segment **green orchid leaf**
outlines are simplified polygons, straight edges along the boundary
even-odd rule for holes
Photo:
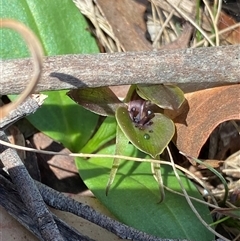
[[[29,27],[38,37],[44,49],[46,55],[53,55],[79,53],[95,53],[99,52],[96,42],[87,29],[88,25],[85,19],[71,0],[53,1],[44,0],[40,1],[34,0],[22,0],[12,1],[10,5],[9,0],[2,0],[0,10],[0,18],[11,18],[20,21]],[[66,95],[66,91],[44,92],[48,97],[40,109],[28,118],[33,125],[47,135],[63,144],[72,151],[79,151],[86,143],[93,133],[97,124],[98,116],[77,105]],[[26,46],[20,35],[9,29],[1,29],[1,34],[0,57],[4,59],[11,58],[21,58],[29,56],[29,52]],[[31,70],[29,70],[29,76],[31,76]]]
[[[117,108],[124,105],[111,90],[110,88],[106,87],[101,87],[97,88],[75,89],[68,91],[67,95],[77,103],[87,109],[97,114],[104,116],[114,116]]]
[[[80,152],[83,153],[91,153],[95,152],[104,145],[111,140],[116,137],[116,130],[117,124],[115,118],[109,117],[107,117],[103,122],[94,135],[81,150]]]
[[[173,136],[175,131],[175,127],[173,121],[168,118],[160,113],[156,113],[153,119],[151,120],[152,124],[145,125],[143,129],[135,126],[136,125],[132,120],[129,115],[128,110],[124,107],[119,107],[116,112],[116,117],[118,124],[123,132],[132,143],[134,145],[140,150],[150,155],[154,158],[158,155],[161,154],[171,140]]]
[[[53,1],[43,0],[40,1],[36,0],[15,0],[10,3],[9,0],[1,0],[0,15],[1,18],[11,18],[20,21],[31,29],[39,39],[44,49],[46,55],[50,56],[53,55],[58,55],[80,53],[95,53],[99,52],[98,47],[95,40],[89,31],[87,30],[88,26],[87,22],[73,2],[72,0]],[[13,31],[8,29],[1,29],[1,37],[0,54],[2,59],[11,58],[21,58],[29,56],[29,52],[26,47],[25,43],[22,39],[20,35]]]
[[[125,97],[123,102],[125,103],[129,103],[132,99],[133,96],[136,92],[137,85],[131,85],[128,90],[126,97]]]
[[[121,161],[119,168],[112,185],[111,190],[108,196],[105,195],[106,184],[109,178],[109,173],[112,167],[113,158],[95,158],[86,159],[80,158],[75,159],[80,175],[88,187],[94,194],[111,212],[118,220],[135,228],[161,238],[174,239],[183,239],[195,241],[209,241],[214,240],[214,235],[207,230],[197,218],[188,205],[184,197],[178,195],[165,190],[165,198],[163,202],[159,204],[159,188],[158,184],[154,179],[151,171],[150,164],[146,162],[140,163],[129,161]],[[176,191],[181,191],[180,187],[171,167],[165,165],[161,165],[162,179],[165,185]],[[180,177],[188,194],[202,200],[202,198],[197,189],[185,175],[179,172]],[[204,220],[208,223],[212,223],[211,214],[210,216],[208,207],[203,204],[193,201],[194,205]],[[147,156],[136,149],[132,144],[129,144],[121,155],[144,158]],[[115,145],[104,148],[97,154],[114,154],[116,150]]]
[[[89,139],[93,133],[97,124],[98,116],[86,110],[82,107],[75,104],[71,99],[66,96],[66,91],[59,91],[55,92],[43,92],[48,95],[43,106],[38,110],[35,114],[28,116],[28,120],[36,127],[44,133],[49,136],[53,139],[61,143],[66,147],[71,150],[77,152],[84,146]]]
[[[179,109],[180,107],[183,103],[185,99],[184,94],[180,88],[176,86],[172,85],[138,85],[137,88],[137,92],[139,95],[141,97],[149,100],[160,107],[164,109],[168,109],[175,110]]]
[[[115,154],[117,155],[121,155],[123,152],[124,154],[125,149],[128,147],[129,141],[124,134],[119,126],[117,126],[116,143],[116,149]],[[106,189],[106,195],[107,195],[111,185],[112,185],[113,182],[120,164],[121,159],[117,158],[114,158],[110,174]]]

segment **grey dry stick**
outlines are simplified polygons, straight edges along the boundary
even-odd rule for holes
[[[133,84],[158,84],[165,83],[178,84],[185,92],[200,89],[204,89],[229,84],[235,84],[240,83],[240,45],[231,45],[233,46],[208,47],[193,49],[175,50],[144,52],[133,52],[104,54],[82,55],[68,55],[48,57],[44,58],[42,77],[35,91],[36,92],[48,90],[73,89],[73,88],[94,87]],[[10,60],[0,61],[3,70],[0,78],[1,90],[0,94],[19,94],[25,87],[27,81],[30,77],[32,65],[31,64],[31,59],[20,59],[16,60]]]

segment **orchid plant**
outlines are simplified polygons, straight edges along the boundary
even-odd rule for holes
[[[123,101],[120,101],[116,95],[107,87],[103,87],[91,89],[78,89],[69,91],[68,96],[83,107],[93,112],[103,116],[114,116],[117,122],[116,131],[116,147],[115,154],[120,156],[129,143],[129,142],[139,150],[149,155],[155,159],[160,159],[160,156],[173,137],[175,132],[174,122],[170,118],[163,114],[165,109],[178,110],[185,100],[183,92],[177,86],[169,85],[132,85],[130,88],[126,97]],[[160,163],[152,163],[152,170],[158,182],[161,196],[160,201],[164,200],[164,191],[162,183]],[[115,158],[113,162],[112,167],[106,189],[106,194],[108,194],[110,187],[113,182],[119,166],[120,162],[119,158]]]

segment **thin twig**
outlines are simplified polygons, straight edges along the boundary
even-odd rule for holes
[[[161,28],[156,37],[152,45],[154,46],[152,47],[156,47],[157,41],[159,41],[160,38],[164,29],[165,29],[167,25],[173,16],[176,10],[173,9],[169,14],[165,21],[164,22],[161,26]],[[182,0],[179,0],[176,5],[178,6]],[[153,4],[155,4],[153,0],[152,3]],[[156,5],[155,8],[157,8]]]
[[[240,23],[236,23],[236,24],[230,26],[219,31],[218,30],[218,34],[219,36],[225,33],[231,31],[235,31],[233,30],[240,27]],[[202,40],[196,43],[196,44],[191,47],[191,48],[195,48],[203,45],[203,44],[205,40]],[[216,37],[216,36],[217,35],[213,34],[208,37],[211,39],[212,39]]]
[[[203,0],[204,3],[210,17],[213,25],[214,30],[216,37],[216,46],[219,46],[219,36],[218,31],[217,22],[215,22],[215,19],[210,7],[208,2],[207,0]]]
[[[217,232],[212,228],[211,228],[209,224],[207,224],[203,218],[200,215],[195,208],[186,191],[184,188],[184,187],[174,165],[173,166],[173,170],[176,177],[177,178],[183,192],[186,200],[192,210],[199,220],[207,229],[218,237],[225,241],[230,241],[229,239],[224,237],[224,236]],[[171,153],[168,148],[168,152],[170,156],[171,162],[175,163],[174,162],[173,159],[171,155]],[[182,154],[187,157],[184,153],[180,153]]]

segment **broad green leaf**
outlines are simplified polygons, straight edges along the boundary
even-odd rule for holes
[[[173,136],[175,131],[175,127],[173,121],[168,118],[160,113],[156,113],[154,118],[152,120],[153,123],[151,125],[147,125],[142,129],[136,127],[134,122],[130,118],[128,111],[125,107],[118,107],[116,114],[116,118],[119,125],[123,132],[132,143],[134,145],[140,150],[150,155],[154,158],[158,155],[161,154],[171,140]]]
[[[176,86],[172,85],[138,85],[137,88],[137,92],[142,98],[150,100],[152,102],[160,107],[164,109],[168,109],[175,110],[179,109],[185,99],[184,94],[180,88]]]
[[[114,116],[117,108],[124,105],[111,90],[110,88],[106,87],[101,87],[97,88],[75,89],[68,91],[67,95],[77,103],[87,109],[97,114],[105,116]]]
[[[109,141],[116,137],[116,130],[117,124],[115,118],[109,117],[107,117],[98,129],[94,135],[81,150],[80,152],[83,153],[92,153],[96,151],[104,145]]]
[[[58,91],[44,94],[48,94],[48,98],[46,99],[43,107],[33,115],[30,115],[28,118],[38,129],[45,133],[52,138],[62,143],[66,147],[73,151],[78,152],[85,144],[93,133],[98,120],[98,116],[86,110],[82,107],[75,104],[71,99],[66,96],[66,91]]]
[[[108,158],[93,158],[86,160],[82,158],[76,158],[76,164],[80,174],[86,184],[100,201],[112,212],[117,219],[133,227],[151,234],[162,238],[185,239],[195,241],[209,241],[214,240],[214,235],[209,232],[200,222],[189,207],[184,197],[166,191],[166,196],[164,201],[159,205],[159,196],[158,185],[151,173],[150,163],[136,163],[129,161],[122,161],[108,196],[105,195],[105,190],[113,160]],[[165,185],[177,191],[181,190],[172,170],[171,167],[161,165],[162,169],[162,177]],[[184,175],[180,173],[181,179],[189,195],[202,199],[195,187]],[[205,205],[193,201],[194,205],[207,223],[212,223],[211,216],[208,209]],[[130,143],[122,154],[128,156],[138,156],[144,158],[143,154],[141,154]],[[99,154],[115,154],[115,146],[111,146],[100,151]]]
[[[75,53],[94,53],[99,52],[96,42],[89,31],[87,29],[88,25],[85,19],[71,0],[52,1],[44,0],[39,1],[37,0],[1,0],[0,15],[1,18],[12,18],[21,22],[28,26],[32,30],[33,30],[41,42],[45,51],[45,55],[55,55]],[[2,59],[11,58],[20,58],[29,56],[26,46],[21,37],[14,32],[6,29],[1,29],[1,37],[0,54]]]
[[[86,21],[77,8],[71,0],[53,1],[44,0],[40,1],[34,0],[14,0],[10,2],[7,0],[1,0],[0,17],[5,18],[12,18],[20,21],[33,30],[40,40],[45,51],[45,55],[52,55],[78,53],[94,53],[98,52],[98,48],[94,39],[87,30],[87,25]],[[85,110],[76,104],[66,96],[66,91],[58,92],[46,92],[48,97],[42,107],[35,113],[29,119],[34,126],[56,140],[61,142],[73,151],[79,151],[91,136],[97,124],[98,116]],[[19,35],[12,31],[7,29],[1,29],[1,39],[0,52],[1,58],[17,58],[30,56],[24,42]],[[30,70],[29,76],[32,75]]]
[[[124,134],[119,126],[117,126],[116,143],[116,148],[115,155],[120,155],[124,152],[128,145],[129,141]],[[113,182],[120,164],[121,159],[117,158],[114,158],[111,170],[109,177],[109,178],[106,189],[106,195],[107,195],[111,185],[112,185]]]

